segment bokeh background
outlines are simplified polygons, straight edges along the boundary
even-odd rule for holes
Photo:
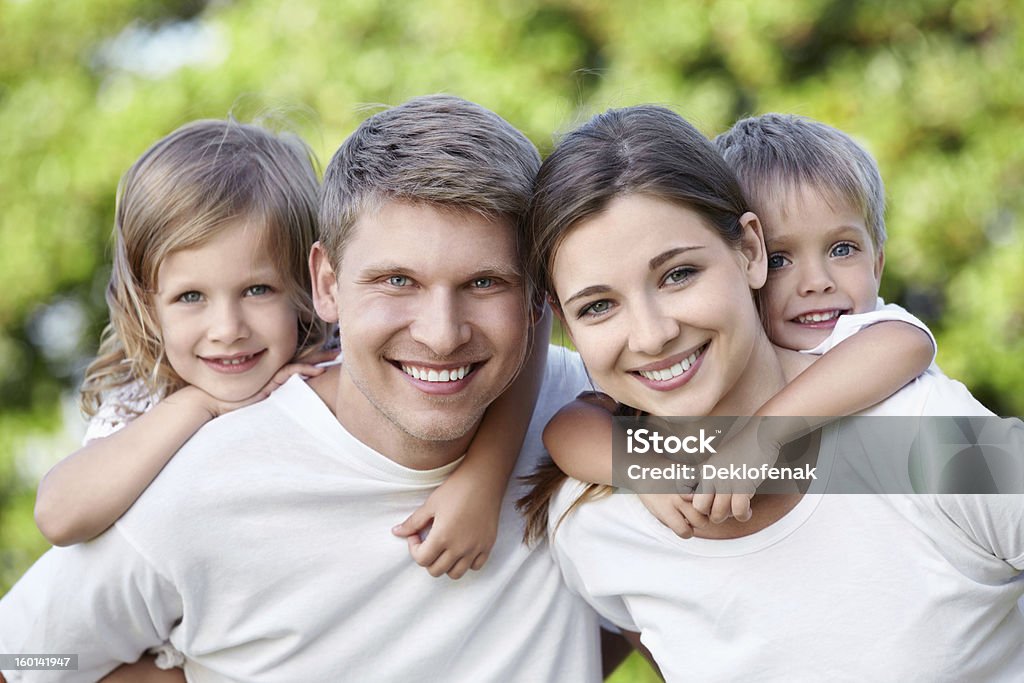
[[[244,121],[269,110],[283,114],[325,161],[358,122],[381,104],[396,104],[419,93],[448,92],[479,102],[507,117],[547,153],[559,132],[608,107],[656,101],[676,109],[711,136],[745,115],[777,110],[811,116],[848,131],[877,157],[887,186],[889,239],[882,295],[907,307],[931,325],[939,342],[939,364],[999,414],[1024,415],[1024,227],[1024,43],[1021,32],[1024,4],[1018,0],[905,0],[900,3],[844,0],[746,1],[448,0],[409,2],[390,0],[80,0],[0,0],[0,594],[47,548],[30,518],[36,482],[54,461],[75,449],[83,427],[73,397],[82,369],[95,348],[106,315],[102,293],[109,271],[109,239],[118,177],[149,144],[189,119],[235,115]],[[634,666],[618,680],[642,680],[646,673]]]

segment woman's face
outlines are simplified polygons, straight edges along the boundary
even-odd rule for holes
[[[753,214],[743,214],[744,240],[739,250],[725,243],[695,212],[674,203],[644,195],[630,195],[614,199],[605,211],[580,223],[563,240],[553,259],[553,281],[566,327],[597,386],[619,401],[657,415],[709,415],[731,403],[752,373],[746,370],[756,344],[765,340],[750,291],[764,284],[766,269],[760,227]]]

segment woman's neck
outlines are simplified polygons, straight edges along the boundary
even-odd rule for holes
[[[765,334],[760,333],[754,341],[745,368],[737,380],[712,411],[710,415],[731,416],[751,416],[787,383],[787,374],[779,355],[779,350],[769,340]]]

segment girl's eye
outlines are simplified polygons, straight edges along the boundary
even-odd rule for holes
[[[773,253],[768,256],[767,265],[769,269],[778,269],[783,267],[787,264],[788,260],[786,257],[778,253]]]
[[[189,291],[183,293],[178,297],[177,301],[184,303],[198,303],[202,300],[202,296],[199,292],[195,291]]]
[[[831,250],[831,256],[840,258],[849,256],[853,254],[857,247],[851,243],[840,243],[833,246]]]
[[[397,287],[406,287],[411,284],[411,280],[407,276],[399,275],[393,275],[387,278],[387,283],[392,286]]]
[[[248,287],[245,291],[245,296],[261,296],[269,293],[273,290],[270,286],[261,284],[259,285],[255,285]]]
[[[492,278],[486,277],[482,277],[476,279],[472,281],[472,287],[478,289],[487,289],[493,287],[495,284],[495,280]]]
[[[663,284],[680,284],[689,280],[696,272],[695,268],[682,266],[673,269],[667,273],[663,280]]]
[[[600,300],[591,303],[581,309],[578,315],[579,318],[588,317],[596,317],[607,313],[611,307],[611,302],[607,300]]]

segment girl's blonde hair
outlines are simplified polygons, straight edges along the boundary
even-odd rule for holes
[[[285,283],[289,295],[298,312],[299,353],[323,344],[326,330],[313,309],[307,260],[311,246],[317,237],[318,187],[315,161],[309,148],[294,134],[271,132],[258,126],[230,120],[200,120],[181,127],[151,146],[124,175],[118,187],[115,218],[113,270],[105,293],[111,319],[103,334],[97,357],[87,369],[81,390],[81,406],[87,416],[95,415],[105,394],[113,390],[137,391],[139,395],[123,395],[122,406],[131,413],[131,404],[148,396],[164,396],[185,385],[166,361],[160,330],[151,307],[160,266],[170,253],[203,245],[224,228],[245,220],[257,232],[261,245]]]

